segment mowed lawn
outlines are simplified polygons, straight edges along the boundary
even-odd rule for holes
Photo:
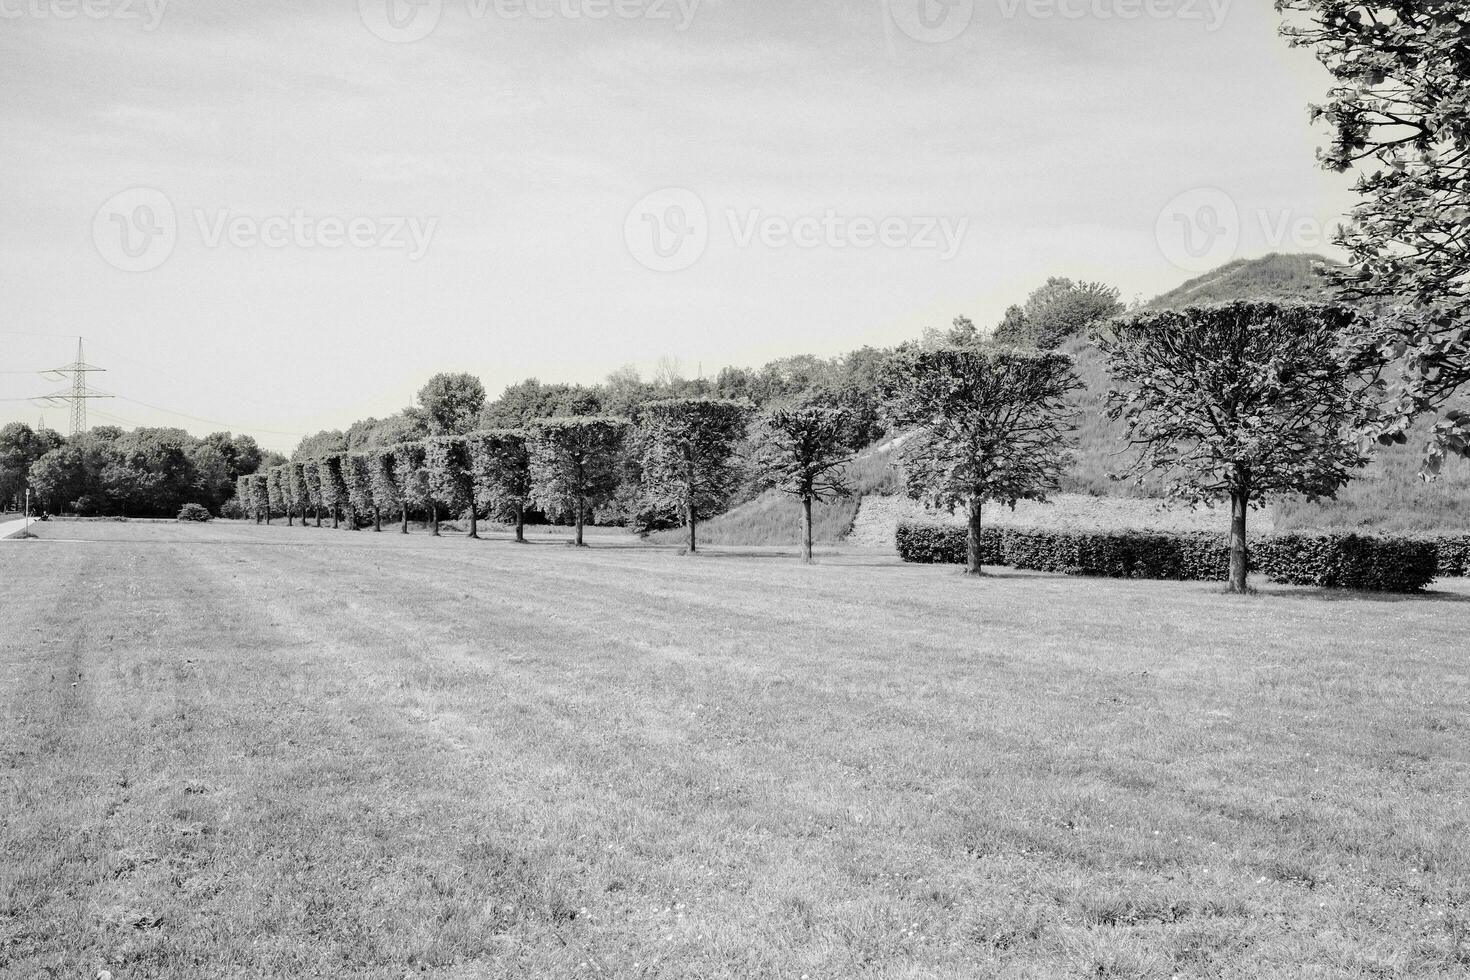
[[[531,544],[298,528],[49,523],[40,541],[0,542],[0,976],[11,977],[545,977],[1434,977],[1470,972],[1470,589],[1458,585],[1426,598],[1380,599],[1276,588],[1235,600],[1211,585],[1090,581],[1011,573],[981,581],[864,552],[832,553],[808,569],[783,552],[723,549],[697,559],[607,536],[580,552],[543,533]]]

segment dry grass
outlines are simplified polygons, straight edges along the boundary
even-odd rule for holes
[[[1462,977],[1470,966],[1470,681],[1464,662],[1470,591],[1382,601],[1279,588],[1239,601],[1203,585],[1085,581],[1016,574],[981,580],[852,551],[809,569],[772,550],[689,558],[608,538],[579,553],[543,536],[532,546],[282,527],[50,524],[39,541],[0,544],[0,572],[29,598],[8,591],[0,625],[0,976],[149,977],[792,977]]]

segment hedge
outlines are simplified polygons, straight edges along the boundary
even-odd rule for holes
[[[1461,534],[1430,537],[1425,539],[1433,542],[1436,548],[1438,572],[1440,577],[1463,577],[1470,576],[1470,535]]]
[[[1390,592],[1419,592],[1437,576],[1439,558],[1435,542],[1424,538],[1394,537],[1372,537],[1353,534],[1284,534],[1264,539],[1254,546],[1256,561],[1273,581],[1291,584]]]
[[[1207,533],[1179,534],[1139,532],[1102,532],[991,527],[982,531],[982,562],[1030,570],[1100,577],[1203,581],[1224,581],[1229,575],[1228,537]],[[1420,591],[1434,579],[1442,553],[1437,553],[1440,541],[1400,537],[1370,537],[1348,534],[1289,534],[1255,540],[1251,546],[1251,566],[1275,582],[1391,592]],[[898,528],[897,543],[902,560],[915,563],[964,564],[966,556],[967,528],[956,525],[904,521]]]

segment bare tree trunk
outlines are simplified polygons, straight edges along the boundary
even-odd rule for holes
[[[982,500],[979,495],[972,495],[969,506],[969,515],[967,539],[967,559],[966,574],[978,576],[984,575],[983,569],[982,540]]]
[[[373,509],[374,523],[374,531],[380,533],[382,530],[381,508],[375,505]]]
[[[525,543],[525,507],[523,501],[517,501],[515,510],[516,516],[516,524],[515,539],[517,543]]]
[[[804,562],[808,564],[813,563],[813,501],[811,495],[803,495],[802,500],[802,557]]]
[[[584,497],[578,495],[576,507],[576,532],[575,543],[577,547],[584,547],[585,499]]]
[[[437,503],[431,504],[431,513],[432,535],[436,537],[440,536],[440,530]]]
[[[265,510],[265,522],[267,526],[271,525],[273,517],[272,512],[268,504]]]
[[[688,550],[690,554],[697,554],[697,518],[694,505],[692,500],[686,500],[685,509],[688,532]]]
[[[323,525],[323,518],[320,506],[314,506],[313,508],[315,519],[315,526],[320,529]]]
[[[406,502],[402,505],[401,524],[401,534],[409,534],[409,512]]]
[[[1231,518],[1229,592],[1237,594],[1246,594],[1248,590],[1249,557],[1246,536],[1248,507],[1250,495],[1248,490],[1238,490],[1231,493]]]
[[[339,504],[333,504],[332,511],[333,529],[340,529],[341,523],[341,509]]]
[[[288,521],[288,527],[294,527],[294,508],[288,505],[286,510],[286,514]]]
[[[469,509],[470,514],[469,523],[469,530],[468,537],[472,539],[479,539],[477,507],[472,494],[471,494]]]

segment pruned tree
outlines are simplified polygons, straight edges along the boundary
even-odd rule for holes
[[[271,505],[268,477],[267,473],[257,473],[250,476],[249,487],[252,499],[252,506],[258,523],[263,519],[266,524],[270,524],[272,518]]]
[[[736,447],[745,435],[753,408],[747,403],[724,399],[680,398],[646,402],[638,411],[637,443],[643,496],[652,506],[674,506],[682,512],[688,535],[688,552],[697,554],[697,527],[699,520],[721,510],[741,476],[736,460]]]
[[[1383,361],[1349,350],[1351,339],[1364,326],[1361,312],[1334,305],[1239,301],[1221,305],[1134,314],[1117,320],[1096,338],[1113,374],[1109,415],[1126,423],[1130,442],[1138,451],[1126,471],[1144,482],[1156,474],[1169,494],[1200,502],[1228,501],[1231,507],[1230,590],[1246,592],[1249,561],[1247,537],[1247,511],[1277,494],[1302,495],[1312,500],[1332,497],[1366,461],[1352,435],[1371,411]]]
[[[431,532],[435,537],[440,535],[437,505],[430,490],[428,472],[426,468],[426,450],[423,442],[412,442],[394,448],[394,463],[396,477],[406,508],[417,508],[429,513],[431,522]]]
[[[471,469],[472,464],[467,438],[459,436],[442,436],[424,440],[426,466],[429,491],[434,500],[452,514],[469,513],[468,537],[478,539],[478,504]]]
[[[303,480],[306,490],[308,499],[313,511],[316,527],[321,528],[323,519],[322,514],[327,505],[322,483],[320,461],[316,459],[306,459],[301,463]]]
[[[1081,387],[1069,356],[1054,351],[1032,351],[999,347],[922,349],[911,345],[899,348],[891,362],[884,387],[895,423],[917,428],[900,450],[908,495],[933,507],[968,509],[967,574],[982,575],[982,505],[992,501],[1011,506],[1023,499],[1044,501],[1053,490],[1070,455],[1063,441],[1072,424],[1067,397]]]
[[[533,491],[531,460],[526,430],[500,429],[475,433],[469,439],[473,477],[478,497],[492,513],[508,514],[513,519],[516,543],[525,543],[525,511]]]
[[[599,506],[612,498],[619,486],[621,456],[629,428],[627,420],[608,417],[569,417],[537,420],[530,429],[530,448],[534,499],[547,508],[563,508],[573,513],[576,527],[575,546],[584,547],[584,530],[588,508]]]
[[[757,423],[754,458],[759,485],[793,495],[800,501],[802,509],[802,557],[807,564],[813,561],[813,503],[850,495],[851,489],[845,480],[845,471],[858,449],[853,414],[846,409],[815,405],[773,410],[762,415]]]
[[[381,508],[397,508],[401,517],[401,533],[409,534],[409,521],[408,506],[399,482],[397,463],[398,447],[390,447],[374,450],[371,454],[371,474],[374,499]]]
[[[1431,443],[1426,447],[1426,474],[1438,473],[1447,454],[1470,457],[1470,417],[1461,398],[1470,384],[1470,46],[1466,4],[1453,0],[1277,0],[1277,9],[1287,14],[1283,32],[1294,46],[1311,47],[1335,80],[1324,104],[1312,106],[1312,117],[1330,124],[1333,139],[1318,155],[1325,169],[1359,174],[1355,189],[1361,199],[1337,240],[1349,253],[1349,264],[1326,273],[1346,301],[1390,310],[1384,333],[1365,332],[1360,339],[1402,367],[1393,392],[1364,428],[1382,444],[1406,443],[1409,424],[1419,415],[1438,414]]]
[[[277,466],[270,469],[265,473],[267,490],[268,508],[268,514],[267,523],[270,523],[269,513],[287,513],[289,527],[290,517],[288,511],[284,466]]]
[[[334,453],[320,458],[316,461],[321,490],[322,504],[331,512],[334,530],[340,528],[343,510],[350,507],[349,495],[342,468],[344,454]]]
[[[342,467],[344,479],[347,485],[349,503],[356,513],[365,515],[369,513],[373,515],[375,532],[381,532],[381,508],[374,494],[374,461],[370,453],[352,453],[343,456]],[[352,526],[356,527],[355,520]]]
[[[254,475],[247,474],[236,477],[236,499],[241,509],[242,514],[247,518],[255,518],[258,524],[260,519],[256,513],[254,485],[255,479]]]
[[[305,476],[305,467],[300,462],[288,462],[286,466],[286,492],[290,510],[299,513],[303,527],[306,523],[306,512],[310,504],[310,495]]]

